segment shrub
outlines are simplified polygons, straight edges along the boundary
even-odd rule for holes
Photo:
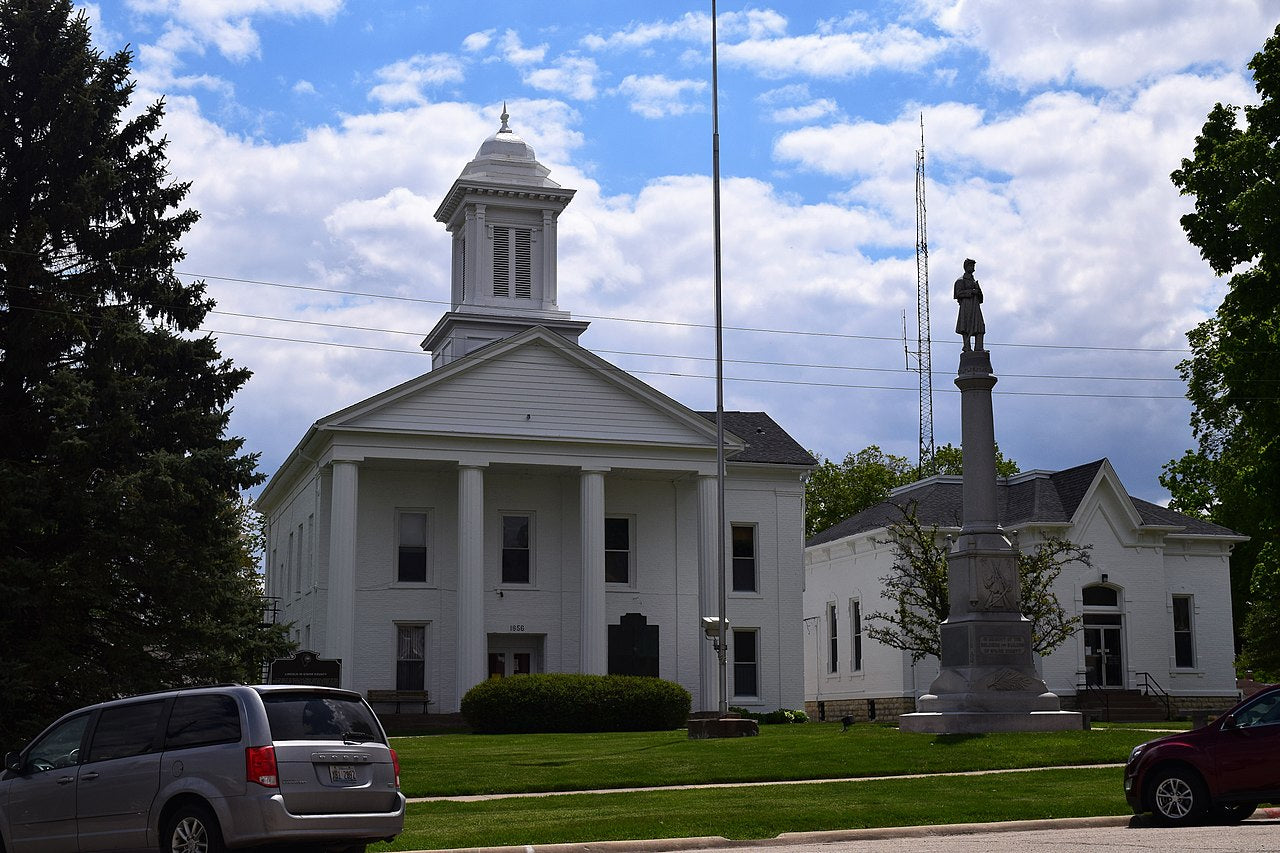
[[[692,701],[689,692],[677,684],[652,677],[548,673],[523,675],[483,682],[469,690],[462,700],[461,711],[468,724],[477,732],[491,733],[638,731],[676,729],[686,724]]]
[[[763,714],[754,713],[740,707],[733,707],[729,709],[745,718],[753,719],[762,724],[773,724],[804,723],[809,721],[807,715],[803,710],[781,709]]]

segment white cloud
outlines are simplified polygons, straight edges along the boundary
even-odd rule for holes
[[[1105,87],[1129,86],[1152,77],[1209,63],[1235,68],[1245,63],[1280,18],[1279,0],[1218,0],[1208,3],[1155,0],[1079,0],[1069,3],[1046,0],[951,0],[931,3],[938,25],[988,54],[992,73],[1023,87],[1070,81]],[[1259,33],[1258,46],[1244,49],[1239,35],[1243,32]]]
[[[802,83],[789,85],[769,90],[760,94],[756,100],[766,108],[769,120],[776,123],[807,123],[838,114],[839,107],[833,98],[815,98],[811,95],[808,85]]]
[[[518,34],[513,30],[507,29],[499,40],[498,47],[505,59],[518,67],[539,63],[544,61],[549,46],[544,44],[531,48],[525,48]]]
[[[622,80],[615,91],[629,101],[630,109],[646,118],[657,118],[688,113],[704,109],[700,103],[687,101],[685,97],[703,93],[708,89],[708,83],[700,80],[672,80],[658,73],[658,75],[629,75]]]
[[[796,75],[840,79],[864,74],[875,69],[916,70],[926,66],[949,46],[946,39],[928,37],[913,29],[893,25],[880,30],[807,35],[777,38],[753,38],[720,47],[720,55],[725,64],[743,67],[769,79]]]
[[[607,35],[591,34],[581,41],[588,50],[599,51],[622,49],[643,49],[660,42],[688,42],[709,44],[711,35],[710,15],[699,12],[689,12],[674,20],[635,23]],[[781,35],[786,32],[787,18],[774,10],[749,10],[744,12],[724,12],[717,15],[717,35],[719,39],[762,39]]]
[[[496,30],[490,29],[469,34],[462,42],[463,49],[472,53],[480,52],[488,48],[493,40]]]
[[[524,73],[523,78],[525,83],[540,90],[561,94],[580,100],[591,100],[597,96],[596,80],[599,70],[595,61],[590,58],[563,56],[554,61],[550,66],[529,70]]]
[[[424,103],[427,99],[422,90],[429,87],[438,87],[444,84],[462,82],[465,76],[463,65],[457,58],[447,54],[438,53],[430,55],[419,54],[379,69],[375,74],[381,82],[368,93],[371,99],[387,105]]]
[[[313,83],[307,80],[298,80],[293,86],[291,90],[294,94],[308,96],[317,94],[317,90]]]
[[[136,13],[166,18],[173,28],[188,31],[195,42],[212,45],[228,59],[243,60],[258,54],[260,45],[258,33],[253,26],[253,19],[265,17],[311,17],[330,18],[341,6],[341,0],[128,0],[127,5]]]

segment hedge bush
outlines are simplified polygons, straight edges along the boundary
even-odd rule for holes
[[[678,684],[652,677],[547,673],[522,675],[486,681],[470,689],[462,700],[461,711],[468,724],[477,732],[497,733],[640,731],[676,729],[686,724],[692,702],[690,693]]]
[[[809,721],[807,715],[803,710],[781,709],[763,714],[755,713],[740,707],[731,707],[730,710],[745,718],[756,720],[759,724],[777,724],[804,723]]]

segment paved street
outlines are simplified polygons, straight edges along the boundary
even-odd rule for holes
[[[761,849],[831,853],[884,853],[889,850],[916,853],[1060,853],[1064,851],[1086,851],[1090,853],[1220,853],[1280,851],[1280,820],[1247,821],[1236,827],[1212,826],[1174,829],[1145,826],[1088,826],[1022,831],[958,834],[918,834],[824,842],[816,838],[778,839],[775,846],[764,848],[757,846],[720,848],[716,853],[760,853]]]
[[[1148,818],[1106,817],[966,825],[962,827],[915,827],[786,834],[775,839],[742,843],[713,838],[607,842],[473,849],[468,853],[673,853],[696,850],[713,850],[717,853],[775,853],[782,850],[797,853],[1011,853],[1062,853],[1069,850],[1090,853],[1255,853],[1280,850],[1280,810],[1268,809],[1249,821],[1234,827],[1208,826],[1173,829],[1152,826]]]

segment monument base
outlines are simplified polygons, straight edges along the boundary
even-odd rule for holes
[[[1064,731],[1083,730],[1085,718],[1079,712],[1059,711],[1003,712],[959,712],[919,712],[901,715],[899,719],[899,730],[910,732],[945,734],[967,734],[999,732]]]

